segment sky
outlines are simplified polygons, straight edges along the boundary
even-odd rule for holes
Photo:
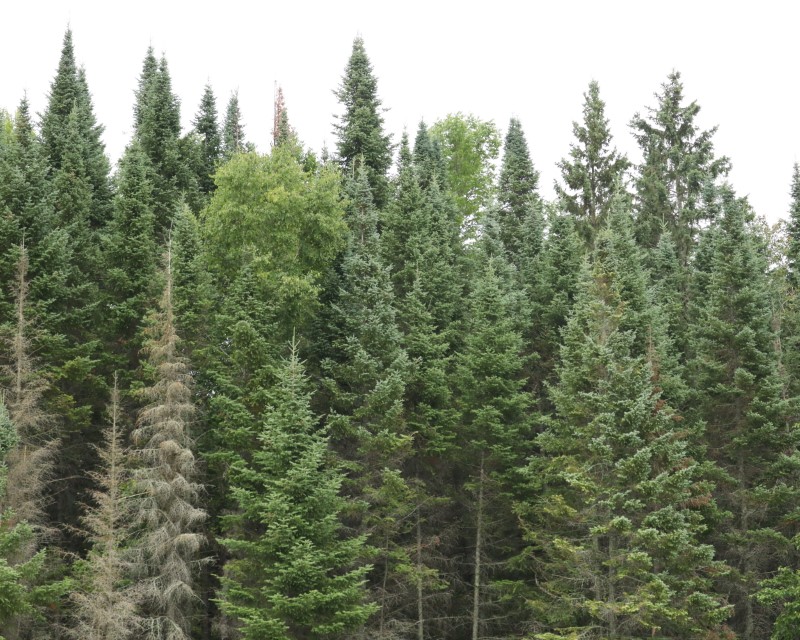
[[[333,115],[339,111],[333,90],[339,85],[355,36],[362,36],[377,79],[387,129],[397,142],[405,128],[413,136],[421,118],[430,123],[458,111],[492,121],[504,132],[511,116],[521,119],[545,197],[552,197],[558,161],[569,153],[573,121],[581,118],[583,95],[592,79],[598,80],[616,146],[635,162],[641,158],[628,126],[633,115],[657,104],[654,96],[673,69],[681,72],[686,97],[702,106],[697,120],[702,128],[719,127],[714,139],[717,153],[729,156],[734,166],[729,178],[739,195],[747,195],[756,212],[773,222],[788,212],[792,165],[800,160],[800,49],[796,34],[800,18],[800,2],[762,2],[576,0],[467,2],[405,0],[401,2],[307,0],[259,3],[228,0],[224,2],[31,0],[5,3],[0,12],[0,108],[13,111],[24,93],[37,113],[44,109],[67,25],[72,28],[77,61],[85,67],[98,119],[105,127],[105,146],[115,162],[131,136],[134,91],[148,45],[167,58],[175,91],[181,99],[183,127],[190,127],[206,82],[213,86],[221,114],[232,91],[238,89],[246,135],[262,152],[269,149],[275,83],[283,87],[290,120],[303,142],[312,149],[334,148]]]

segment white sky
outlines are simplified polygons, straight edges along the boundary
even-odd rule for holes
[[[271,130],[274,81],[283,85],[291,122],[308,147],[334,146],[331,124],[338,105],[332,91],[339,84],[355,35],[361,34],[379,80],[387,127],[397,141],[405,126],[413,137],[421,117],[429,123],[458,110],[495,121],[504,131],[512,114],[521,119],[546,197],[551,197],[557,161],[566,155],[572,138],[572,121],[581,118],[582,95],[591,79],[598,79],[617,146],[635,161],[639,158],[627,125],[634,113],[655,104],[654,95],[672,68],[682,72],[687,99],[697,99],[702,108],[700,126],[719,126],[715,149],[733,160],[732,184],[770,221],[786,215],[792,164],[800,158],[800,39],[800,2],[718,2],[709,0],[508,2],[472,3],[466,1],[408,0],[393,3],[343,0],[249,3],[233,0],[222,2],[32,0],[5,3],[0,12],[0,108],[13,110],[26,90],[35,112],[41,112],[57,65],[63,33],[69,22],[73,30],[77,61],[84,66],[110,157],[117,160],[131,133],[133,93],[148,44],[167,55],[175,91],[181,97],[183,125],[188,128],[207,80],[214,86],[221,115],[232,90],[238,88],[247,137],[266,151]]]

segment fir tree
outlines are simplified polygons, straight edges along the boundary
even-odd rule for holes
[[[558,383],[550,389],[556,415],[537,439],[542,454],[531,459],[529,496],[519,507],[527,532],[536,583],[530,601],[533,637],[548,640],[560,638],[695,637],[718,630],[729,611],[712,595],[709,575],[725,570],[714,558],[714,549],[700,540],[706,529],[703,512],[713,508],[706,468],[692,458],[690,444],[699,438],[697,424],[686,426],[661,395],[657,349],[651,350],[635,326],[640,322],[623,298],[635,294],[621,276],[619,257],[612,238],[618,231],[612,228],[601,232],[591,274],[585,274],[577,303],[565,329]]]
[[[562,160],[559,165],[564,183],[564,188],[556,184],[556,190],[563,201],[568,213],[576,218],[580,233],[590,247],[603,225],[611,204],[612,197],[630,164],[625,156],[611,148],[612,138],[609,128],[609,123],[605,116],[605,102],[599,98],[599,84],[593,80],[589,86],[588,92],[584,94],[583,123],[573,122],[573,131],[576,141],[571,145],[569,159]]]
[[[790,190],[790,200],[789,219],[787,225],[788,244],[787,249],[788,266],[790,279],[793,286],[796,290],[800,282],[800,164],[794,163],[793,172]]]
[[[539,174],[534,168],[530,156],[527,143],[520,122],[517,118],[511,118],[504,145],[498,188],[498,205],[496,217],[500,227],[500,237],[509,254],[512,264],[519,266],[519,254],[524,250],[522,245],[525,241],[522,231],[525,219],[531,215],[530,209],[537,204]]]
[[[492,256],[481,246],[484,259],[478,270],[474,287],[469,296],[463,349],[459,354],[454,374],[460,420],[457,440],[462,443],[460,461],[467,491],[457,496],[466,519],[461,518],[469,533],[470,598],[461,605],[467,610],[472,640],[497,633],[505,616],[497,611],[499,595],[491,583],[504,575],[516,532],[509,502],[512,492],[513,469],[523,461],[529,434],[530,396],[524,391],[523,362],[521,354],[524,345],[512,313],[519,308],[518,296],[502,273],[508,269],[501,256]]]
[[[199,137],[200,151],[200,163],[197,177],[198,187],[202,194],[210,194],[215,188],[213,177],[222,152],[222,144],[217,115],[216,101],[211,84],[206,84],[198,111],[193,122],[195,134]]]
[[[244,130],[239,104],[238,95],[238,91],[234,91],[231,95],[226,109],[226,113],[222,133],[222,154],[225,159],[230,159],[234,154],[242,152],[248,148],[248,144],[245,139]]]
[[[403,399],[408,363],[397,326],[393,292],[389,272],[380,259],[377,221],[366,167],[361,167],[355,180],[349,182],[351,237],[343,260],[341,284],[334,320],[339,328],[334,358],[323,363],[326,391],[331,406],[327,422],[335,449],[344,458],[349,474],[346,489],[365,506],[362,514],[356,514],[358,531],[366,533],[369,544],[374,548],[375,567],[370,576],[370,587],[379,605],[378,613],[370,628],[380,638],[389,633],[398,590],[404,593],[408,587],[403,571],[412,562],[397,540],[412,508],[410,490],[400,472],[411,446],[403,415]]]
[[[156,62],[151,46],[145,58],[136,96],[135,115],[135,139],[152,165],[153,175],[153,206],[156,219],[156,229],[160,236],[164,236],[178,208],[181,189],[192,189],[192,179],[182,153],[180,139],[180,101],[172,91],[171,78],[165,56]]]
[[[770,612],[759,607],[753,598],[758,582],[768,576],[781,558],[787,558],[791,550],[790,539],[794,532],[787,516],[797,510],[796,471],[799,467],[797,448],[800,436],[793,418],[797,410],[796,398],[786,397],[775,348],[776,336],[771,323],[764,255],[747,223],[752,214],[746,201],[735,196],[729,187],[721,190],[721,217],[716,228],[704,296],[697,299],[697,316],[693,324],[691,373],[690,380],[694,393],[693,404],[698,416],[706,422],[709,453],[726,474],[718,494],[720,505],[730,511],[731,520],[713,536],[720,556],[736,571],[723,585],[736,607],[734,628],[746,640],[766,637],[773,617]]]
[[[377,80],[374,74],[361,37],[356,37],[353,42],[352,52],[345,69],[341,84],[335,93],[345,112],[337,117],[338,123],[333,126],[338,139],[337,146],[339,160],[347,174],[355,175],[362,164],[366,169],[375,205],[379,210],[385,205],[389,194],[386,174],[391,164],[392,157],[390,136],[384,133],[384,122],[380,100],[377,94]]]
[[[230,532],[224,543],[234,557],[227,565],[221,604],[223,612],[240,620],[240,635],[247,639],[337,638],[360,627],[376,608],[366,603],[365,576],[371,567],[357,564],[363,555],[364,537],[345,537],[339,517],[345,509],[345,500],[339,494],[344,475],[333,464],[327,446],[327,436],[317,428],[317,420],[309,409],[310,393],[297,352],[297,345],[293,344],[291,357],[284,365],[256,435],[258,447],[248,459],[241,458],[230,468],[231,487],[238,510],[237,514],[226,518]]]

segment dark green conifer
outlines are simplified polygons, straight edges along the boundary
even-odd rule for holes
[[[342,264],[341,286],[334,319],[339,328],[334,357],[323,363],[330,406],[327,422],[335,449],[344,460],[349,472],[346,486],[349,494],[361,502],[365,510],[357,516],[357,530],[368,535],[375,567],[370,575],[370,589],[380,608],[369,628],[381,638],[390,630],[392,609],[397,592],[407,591],[406,569],[412,562],[399,540],[413,510],[412,495],[401,471],[409,454],[411,439],[406,427],[403,405],[406,378],[409,364],[397,325],[394,296],[389,271],[380,259],[376,212],[373,204],[367,168],[360,166],[356,179],[348,183],[350,239]]]
[[[712,596],[710,576],[724,571],[724,565],[714,560],[714,548],[700,542],[706,530],[704,511],[714,509],[705,465],[690,456],[699,435],[698,423],[687,425],[662,396],[657,352],[638,328],[642,314],[624,300],[638,295],[621,272],[625,257],[614,237],[620,231],[612,225],[599,235],[592,271],[583,276],[579,297],[564,334],[558,383],[550,389],[556,415],[537,439],[541,453],[530,462],[528,498],[518,504],[531,546],[529,559],[537,579],[530,598],[533,637],[543,640],[581,637],[698,637],[717,631],[729,613],[720,598]]]
[[[644,156],[643,162],[638,168],[636,184],[636,236],[641,245],[650,249],[657,245],[663,227],[671,232],[681,264],[686,265],[696,237],[703,223],[709,219],[708,212],[701,206],[703,191],[707,184],[728,173],[731,165],[726,157],[715,158],[712,139],[717,128],[701,131],[695,121],[700,108],[696,102],[684,105],[683,86],[679,72],[672,72],[662,87],[662,92],[656,95],[657,106],[649,109],[646,117],[636,114],[630,124]]]
[[[234,154],[242,152],[248,148],[248,144],[245,139],[244,130],[238,97],[238,91],[234,91],[231,95],[226,109],[226,113],[222,133],[222,154],[225,159],[230,159]]]
[[[391,138],[384,131],[381,102],[377,93],[377,79],[374,74],[361,37],[356,37],[353,42],[352,52],[345,69],[341,84],[335,93],[344,110],[333,129],[337,137],[337,148],[339,160],[347,174],[355,176],[362,165],[366,168],[375,206],[381,210],[388,200],[389,189],[386,175],[392,160]]]
[[[218,163],[221,157],[222,145],[217,114],[216,101],[211,84],[206,84],[198,111],[193,121],[194,133],[198,136],[200,161],[197,178],[198,187],[202,194],[210,194],[215,188],[213,177]]]
[[[720,505],[730,512],[730,521],[715,531],[713,538],[720,558],[726,560],[735,571],[722,585],[735,605],[734,630],[748,640],[765,637],[775,613],[758,605],[753,597],[759,583],[791,555],[791,537],[795,532],[790,520],[798,507],[797,475],[800,464],[797,448],[800,438],[794,417],[797,411],[796,398],[785,395],[785,385],[779,369],[775,335],[769,306],[765,255],[748,222],[753,218],[749,205],[726,187],[719,192],[721,215],[715,230],[706,287],[698,300],[691,345],[690,380],[694,393],[692,404],[699,418],[705,420],[709,455],[726,474],[717,493]]]
[[[520,121],[516,118],[511,118],[503,149],[503,159],[500,172],[498,188],[498,202],[496,218],[500,228],[500,237],[509,254],[510,261],[516,266],[520,267],[520,253],[525,250],[523,228],[526,219],[532,215],[531,209],[538,204],[538,188],[539,174],[534,168]]]
[[[229,534],[223,542],[233,556],[226,566],[221,606],[225,613],[239,621],[241,638],[257,640],[268,639],[339,638],[360,628],[376,608],[366,602],[365,576],[371,567],[359,563],[364,554],[364,536],[351,537],[345,534],[339,517],[346,509],[346,500],[339,494],[344,475],[329,455],[327,434],[320,430],[310,408],[310,393],[297,352],[297,345],[293,344],[291,357],[281,368],[276,385],[269,394],[269,403],[255,432],[256,447],[251,456],[237,460],[229,470],[231,490],[239,512],[226,518]]]
[[[589,86],[588,92],[584,94],[583,123],[573,122],[573,133],[576,140],[571,144],[569,160],[565,159],[558,164],[565,186],[556,185],[556,189],[563,201],[568,213],[576,218],[580,234],[590,247],[603,225],[618,183],[622,183],[625,172],[630,165],[626,157],[611,147],[612,137],[609,128],[609,123],[605,116],[605,103],[599,98],[599,84],[593,80]]]
[[[794,163],[793,172],[790,190],[790,199],[789,219],[787,225],[787,252],[789,276],[793,286],[796,290],[800,284],[800,164]]]

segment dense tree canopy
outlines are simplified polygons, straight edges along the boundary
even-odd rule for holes
[[[167,59],[148,49],[135,87],[131,137],[112,173],[87,80],[68,28],[40,119],[33,118],[27,98],[0,116],[0,635],[7,640],[319,640],[485,640],[510,637],[531,640],[795,640],[800,616],[800,278],[800,168],[792,169],[786,223],[768,226],[725,179],[731,162],[714,154],[714,128],[703,130],[678,72],[670,73],[651,107],[630,122],[642,161],[634,166],[615,149],[598,82],[590,82],[572,141],[566,140],[554,199],[538,180],[548,162],[514,117],[505,131],[476,114],[450,113],[408,132],[387,132],[376,72],[358,36],[334,93],[339,101],[333,152],[306,149],[280,89],[276,90],[269,150],[259,150],[245,138],[245,118],[235,91],[221,114],[211,84],[196,88],[201,100],[192,118],[182,117]]]

